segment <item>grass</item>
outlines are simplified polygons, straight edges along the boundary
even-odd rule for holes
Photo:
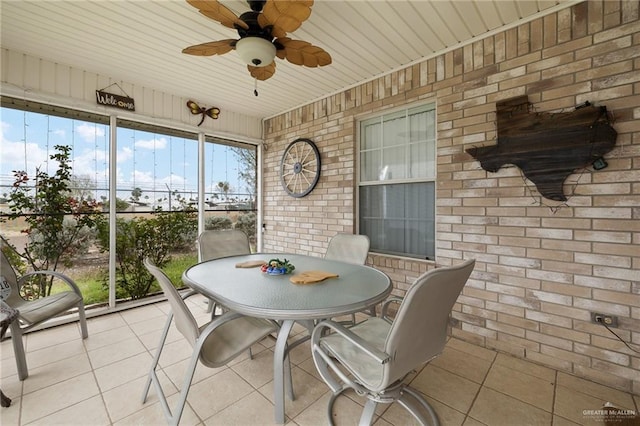
[[[108,302],[109,296],[108,284],[104,280],[104,268],[100,268],[89,272],[85,272],[75,276],[70,270],[69,273],[80,289],[84,299],[85,305]],[[175,287],[180,288],[185,286],[182,280],[182,273],[189,267],[197,263],[197,255],[195,254],[186,254],[174,255],[169,263],[162,268],[163,270],[171,280]],[[68,290],[68,286],[59,284],[54,284],[51,294]],[[161,287],[155,282],[150,289],[150,293],[159,292]]]

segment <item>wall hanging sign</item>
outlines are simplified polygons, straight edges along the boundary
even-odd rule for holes
[[[576,170],[592,165],[597,170],[604,168],[607,164],[602,157],[614,147],[617,133],[610,123],[609,116],[605,106],[596,107],[587,102],[577,107],[572,112],[550,113],[533,113],[527,95],[497,103],[497,145],[470,148],[465,151],[479,161],[483,169],[490,172],[496,172],[505,164],[513,164],[519,167],[527,178],[533,182],[542,196],[554,201],[566,201],[567,198],[563,192],[563,184],[566,178]]]
[[[102,105],[113,107],[130,111],[135,111],[134,99],[128,96],[126,93],[117,83],[114,83],[100,90],[96,90],[96,98],[97,104]],[[106,92],[105,90],[115,85],[123,92],[125,96],[115,94]]]

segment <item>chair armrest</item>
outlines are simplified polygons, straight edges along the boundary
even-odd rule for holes
[[[393,303],[401,304],[403,300],[403,298],[399,297],[395,296],[397,297],[392,297],[388,299],[383,303],[381,313],[381,318],[389,322],[393,322],[393,319],[387,316],[387,312],[390,304]]]
[[[17,283],[19,288],[24,280],[30,277],[37,275],[48,275],[53,276],[59,279],[69,285],[72,289],[78,296],[82,298],[82,294],[79,288],[75,282],[71,278],[66,275],[56,271],[46,270],[38,270],[26,274],[19,278]]]
[[[390,359],[390,355],[385,352],[378,349],[370,344],[359,336],[340,324],[331,320],[325,320],[316,325],[312,334],[312,344],[317,345],[325,329],[330,329],[339,334],[359,348],[381,364],[387,363]]]

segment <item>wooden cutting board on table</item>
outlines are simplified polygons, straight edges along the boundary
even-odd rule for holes
[[[336,278],[340,275],[334,273],[323,271],[313,270],[299,273],[290,277],[290,281],[295,284],[311,284],[320,282],[330,278]]]

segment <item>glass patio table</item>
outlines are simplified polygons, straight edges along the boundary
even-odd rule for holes
[[[187,269],[183,274],[183,281],[193,289],[234,311],[245,315],[275,320],[281,324],[274,350],[274,391],[275,421],[281,424],[285,422],[284,403],[284,362],[288,348],[287,339],[295,322],[299,322],[311,331],[315,320],[325,319],[364,310],[384,300],[391,293],[392,285],[388,276],[382,272],[370,267],[303,255],[276,253],[258,253],[249,255],[234,256],[202,262]],[[290,275],[272,275],[262,272],[259,267],[251,268],[236,267],[237,264],[261,260],[266,262],[273,258],[286,259],[296,267]],[[320,271],[337,274],[338,277],[311,284],[293,284],[289,277],[306,271]]]

